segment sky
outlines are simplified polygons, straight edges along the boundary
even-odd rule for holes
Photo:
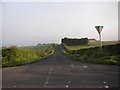
[[[27,46],[36,45],[39,43],[61,43],[61,39],[65,37],[72,38],[84,38],[86,37],[90,39],[94,37],[97,41],[99,38],[98,33],[96,29],[95,30],[95,26],[100,25],[104,26],[104,27],[102,31],[102,40],[105,41],[111,41],[118,40],[118,3],[116,2],[3,2],[2,5],[2,45],[5,46],[13,45],[22,46]]]

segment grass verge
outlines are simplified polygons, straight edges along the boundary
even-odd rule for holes
[[[102,52],[100,52],[99,47],[90,48],[86,49],[72,50],[68,49],[66,45],[64,44],[63,43],[63,48],[62,53],[66,55],[68,58],[79,61],[91,63],[102,64],[116,65],[120,65],[120,59],[119,61],[120,55],[118,51],[120,47],[119,48],[119,44],[115,45],[105,46],[104,47]]]
[[[54,49],[52,52],[53,53],[51,53],[47,55],[39,57],[41,56],[38,57],[30,58],[29,59],[17,60],[13,62],[8,61],[10,62],[6,62],[2,63],[2,67],[6,67],[17,66],[28,64],[36,62],[42,59],[46,58],[50,56],[54,53]]]
[[[3,48],[2,57],[2,67],[8,67],[22,65],[32,63],[42,59],[47,58],[47,57],[52,55],[53,54],[55,49],[55,45],[52,44],[49,48],[48,47],[49,52],[45,52],[37,50],[21,50],[14,46],[9,47],[7,48]]]

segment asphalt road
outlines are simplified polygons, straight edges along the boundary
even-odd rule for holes
[[[118,86],[118,67],[114,65],[104,65],[87,63],[71,60],[66,57],[67,56],[62,55],[60,46],[58,45],[54,54],[51,56],[45,59],[39,61],[35,63],[20,66],[5,68],[3,68],[2,75],[2,87],[5,88],[117,88]]]

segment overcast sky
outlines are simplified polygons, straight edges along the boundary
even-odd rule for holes
[[[83,37],[99,39],[98,36],[97,30],[95,28],[96,25],[103,25],[104,27],[102,33],[102,40],[105,41],[109,41],[118,40],[118,3],[116,2],[105,2],[101,3],[89,2],[82,3],[82,2],[44,2],[14,2],[10,3],[5,1],[2,5],[2,28],[3,46],[14,45],[22,46],[25,45],[35,45],[38,43],[52,43],[50,42],[57,43],[61,43],[61,38],[65,37],[74,38],[85,38]]]

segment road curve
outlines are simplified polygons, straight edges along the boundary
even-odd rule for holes
[[[2,87],[5,88],[118,88],[118,66],[112,65],[104,65],[87,63],[71,60],[67,58],[63,55],[62,54],[60,45],[59,44],[56,48],[55,53],[47,58],[39,61],[35,63],[20,66],[5,68],[2,69]]]

